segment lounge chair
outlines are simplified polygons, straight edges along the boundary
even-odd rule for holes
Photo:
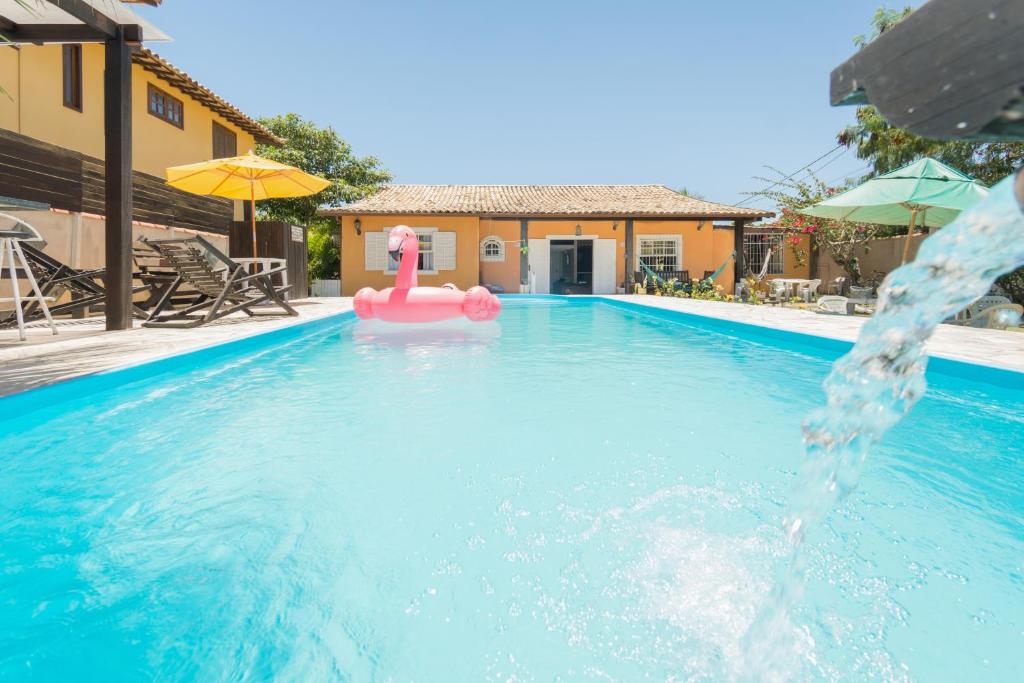
[[[1012,303],[1007,297],[996,295],[987,295],[981,297],[973,302],[957,316],[946,321],[951,324],[980,328],[997,329],[1005,329],[1008,325],[1007,321],[1020,320],[1020,316],[1024,313],[1024,307]]]
[[[41,248],[24,242],[20,245],[29,268],[34,276],[43,296],[48,300],[58,301],[66,292],[71,298],[66,303],[48,306],[51,316],[74,314],[92,308],[100,309],[104,305],[106,297],[104,282],[105,269],[101,268],[85,270],[74,268],[43,252]],[[44,317],[44,312],[37,301],[25,301],[22,310],[23,319],[27,321]],[[12,312],[0,320],[0,328],[13,326],[16,322],[16,312]],[[133,305],[132,313],[135,317],[146,318],[146,313],[140,305]],[[133,295],[149,289],[147,282],[133,288]]]
[[[816,305],[815,312],[845,315],[849,313],[849,299],[842,296],[830,295],[826,295],[819,298]]]
[[[251,274],[203,238],[196,236],[187,238],[165,239],[140,239],[141,243],[157,252],[165,265],[176,273],[176,278],[149,312],[143,326],[185,328],[196,327],[239,311],[251,316],[268,314],[254,310],[261,305],[270,304],[279,309],[270,314],[295,316],[299,314],[283,299],[288,286],[275,286],[273,276],[285,269],[285,265]],[[179,309],[172,309],[172,300],[185,285],[195,290],[192,302]]]

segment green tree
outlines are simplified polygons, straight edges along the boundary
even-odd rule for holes
[[[257,213],[261,219],[278,220],[309,226],[309,263],[311,279],[337,278],[340,260],[336,220],[317,216],[317,210],[323,206],[334,206],[354,201],[371,194],[393,177],[374,156],[357,157],[353,153],[351,147],[332,127],[320,127],[295,113],[259,119],[260,123],[286,142],[282,147],[262,144],[255,149],[259,155],[291,165],[331,181],[331,185],[320,193],[306,197],[266,200],[259,203]]]
[[[855,148],[857,157],[870,162],[873,175],[889,172],[923,157],[933,157],[968,174],[989,185],[994,184],[1011,173],[1024,162],[1024,143],[1010,142],[984,142],[957,140],[937,140],[924,138],[889,124],[874,106],[862,106],[856,110],[856,122],[839,133],[837,142],[849,148]],[[872,34],[854,37],[854,43],[859,47],[863,47],[908,16],[912,10],[908,7],[898,10],[880,7],[872,18]]]

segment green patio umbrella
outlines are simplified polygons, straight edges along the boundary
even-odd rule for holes
[[[989,194],[986,187],[969,176],[934,159],[925,158],[867,181],[858,186],[801,210],[802,213],[818,217],[867,223],[909,226],[901,261],[906,261],[915,226],[941,227],[954,220],[961,211],[972,206]]]

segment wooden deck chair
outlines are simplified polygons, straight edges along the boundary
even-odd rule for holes
[[[20,245],[30,269],[44,297],[54,300],[60,299],[65,293],[70,294],[71,300],[62,304],[48,306],[50,315],[57,316],[70,314],[90,308],[100,308],[105,304],[106,293],[103,281],[105,270],[101,268],[84,270],[76,269],[45,253],[38,247],[24,242]],[[23,320],[28,321],[44,317],[44,312],[36,301],[28,301],[23,304],[22,312]],[[0,328],[11,327],[17,323],[15,311],[0,319]],[[133,315],[142,318],[146,316],[145,312],[137,306],[133,306]],[[145,286],[133,288],[133,294],[145,290]]]
[[[251,316],[261,314],[252,309],[265,304],[272,304],[281,311],[275,311],[271,314],[295,316],[299,315],[284,299],[283,294],[289,288],[274,285],[273,276],[285,269],[285,265],[251,274],[201,237],[196,236],[188,238],[158,239],[141,238],[140,242],[159,253],[164,264],[178,275],[149,313],[143,326],[186,328],[196,327],[239,311]],[[195,292],[192,303],[178,309],[171,308],[172,300],[184,286],[190,286]]]

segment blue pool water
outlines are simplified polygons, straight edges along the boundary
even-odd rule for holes
[[[787,556],[780,520],[802,457],[799,422],[821,399],[820,382],[845,345],[672,314],[650,315],[627,305],[546,299],[508,301],[498,324],[392,335],[345,317],[121,373],[67,383],[0,402],[0,680],[165,680],[542,681],[728,680],[737,676],[740,640]],[[1024,393],[1020,377],[946,362],[933,365],[930,393],[869,459],[860,488],[810,537],[808,593],[793,617],[795,633],[770,676],[823,680],[1022,680],[1024,673]]]

